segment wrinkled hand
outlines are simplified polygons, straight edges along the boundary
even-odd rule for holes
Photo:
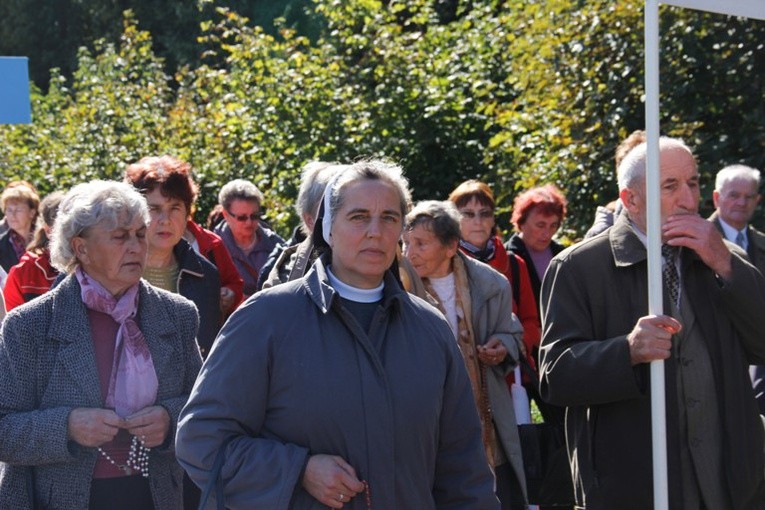
[[[670,316],[661,315],[659,316],[647,316],[640,318],[632,331],[627,337],[632,365],[670,358],[672,345],[671,338],[673,334],[679,332],[682,327],[678,321]]]
[[[221,287],[220,294],[220,309],[222,313],[227,314],[232,307],[234,303],[235,295],[234,291],[227,287]]]
[[[507,356],[507,350],[498,338],[490,338],[486,343],[477,347],[478,359],[486,365],[496,365],[502,363]]]
[[[151,406],[143,409],[124,419],[124,427],[131,434],[137,437],[142,441],[145,447],[152,448],[162,445],[167,437],[170,425],[170,418],[166,409],[161,406]]]
[[[354,497],[364,490],[364,484],[358,480],[355,470],[345,460],[338,456],[318,454],[310,456],[302,482],[302,487],[321,503],[335,509],[340,509]]]
[[[68,420],[67,438],[84,447],[98,447],[114,439],[120,428],[123,427],[123,420],[112,410],[96,408],[75,408],[69,413]]]
[[[732,273],[731,259],[732,255],[724,243],[721,235],[713,223],[697,215],[681,214],[668,217],[662,228],[662,236],[666,243],[672,246],[684,246],[696,252],[703,262],[717,274],[724,279],[729,279]]]

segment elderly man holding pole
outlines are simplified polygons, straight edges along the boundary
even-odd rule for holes
[[[559,254],[551,263],[543,283],[541,304],[543,324],[541,352],[541,395],[552,404],[567,406],[566,432],[578,507],[589,509],[643,509],[653,507],[649,362],[665,359],[669,500],[671,509],[765,509],[763,429],[745,366],[765,361],[765,313],[765,280],[734,244],[725,242],[715,226],[698,215],[699,175],[691,150],[679,139],[660,138],[660,196],[665,315],[649,315],[646,273],[646,143],[639,145],[621,162],[618,171],[620,198],[625,209],[611,229]]]

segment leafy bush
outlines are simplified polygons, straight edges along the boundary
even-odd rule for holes
[[[383,156],[403,164],[417,199],[443,198],[465,178],[484,178],[497,194],[501,226],[506,228],[513,197],[527,187],[553,181],[567,193],[571,210],[563,235],[575,240],[590,224],[595,205],[615,198],[613,152],[619,140],[644,124],[642,1],[532,1],[316,0],[315,15],[325,29],[319,38],[309,39],[280,21],[271,34],[231,10],[217,8],[213,19],[202,23],[198,45],[204,57],[199,65],[182,67],[170,77],[152,48],[150,33],[138,29],[136,17],[127,12],[120,43],[97,42],[92,51],[81,49],[71,85],[54,69],[48,91],[33,90],[33,125],[0,127],[0,185],[14,178],[32,179],[43,191],[64,188],[88,178],[119,178],[125,166],[145,155],[169,153],[191,162],[201,188],[197,216],[202,220],[215,202],[219,187],[234,177],[251,178],[266,194],[270,222],[284,234],[298,221],[292,210],[301,166],[313,159],[350,161],[360,157]],[[763,92],[765,23],[664,7],[662,11],[662,130],[685,138],[696,150],[705,184],[722,165],[740,161],[763,169]]]

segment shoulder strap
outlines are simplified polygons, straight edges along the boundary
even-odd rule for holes
[[[203,490],[198,508],[200,510],[205,509],[210,495],[214,492],[216,503],[217,510],[224,510],[225,506],[223,491],[223,481],[221,476],[221,472],[225,459],[225,452],[228,445],[236,436],[232,435],[224,440],[219,448],[207,483]]]
[[[511,283],[512,289],[513,299],[517,307],[520,307],[520,269],[518,261],[515,254],[509,251],[508,250],[508,255],[511,268]]]

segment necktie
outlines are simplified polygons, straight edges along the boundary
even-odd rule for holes
[[[743,249],[745,249],[745,239],[744,235],[742,231],[739,231],[735,239],[735,243]]]
[[[678,304],[680,281],[679,275],[675,261],[680,248],[664,244],[661,248],[661,251],[664,258],[663,271],[663,277],[669,293],[670,298],[676,307]]]

